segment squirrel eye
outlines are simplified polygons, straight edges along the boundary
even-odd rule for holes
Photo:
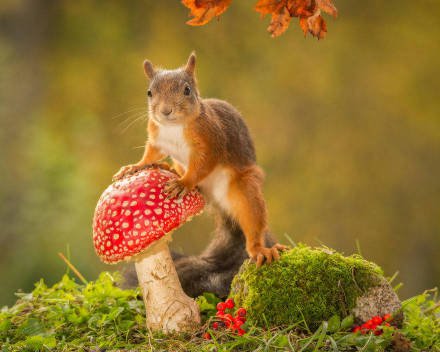
[[[185,86],[184,91],[184,95],[189,96],[191,93],[191,88],[189,86]]]
[[[150,97],[152,97],[152,93],[151,90],[148,90],[147,93],[148,97],[152,98]]]

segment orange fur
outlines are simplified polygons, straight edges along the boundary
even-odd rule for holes
[[[208,192],[216,193],[215,196],[207,194],[211,199],[220,198],[224,210],[240,225],[246,238],[246,248],[250,256],[260,265],[265,258],[268,263],[279,258],[278,251],[282,246],[277,244],[271,248],[264,248],[264,234],[267,230],[267,211],[262,191],[263,173],[256,164],[254,146],[248,130],[239,112],[227,102],[215,99],[203,99],[199,95],[194,74],[195,56],[191,54],[186,67],[175,70],[156,71],[148,60],[144,65],[146,74],[151,80],[150,88],[148,92],[150,105],[150,119],[148,125],[149,138],[142,158],[134,168],[157,162],[164,158],[166,150],[180,159],[175,167],[181,178],[170,182],[166,191],[170,196],[179,196],[199,185],[214,174],[215,170],[227,170],[227,175],[220,174],[220,182],[213,176]],[[169,135],[159,143],[156,139],[161,133],[162,127]],[[117,176],[123,175],[127,171],[133,170],[133,165],[121,169]],[[216,188],[212,189],[214,182],[223,183]],[[180,165],[182,159],[186,159],[186,165]]]
[[[262,172],[257,166],[250,166],[243,170],[233,170],[234,173],[231,180],[228,196],[231,202],[231,213],[241,227],[246,236],[246,246],[247,250],[251,256],[255,256],[255,251],[264,246],[264,240],[263,235],[267,228],[267,212],[262,192],[261,190],[263,177]]]

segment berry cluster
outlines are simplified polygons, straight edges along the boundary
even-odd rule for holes
[[[352,332],[357,333],[366,334],[370,332],[373,332],[375,336],[381,335],[384,331],[379,327],[386,326],[390,327],[391,326],[389,322],[393,319],[391,315],[392,314],[386,314],[382,317],[380,316],[376,316],[372,318],[363,324],[358,326],[355,326],[352,330]]]
[[[217,330],[222,328],[226,328],[231,330],[241,336],[245,333],[244,325],[246,321],[246,315],[247,313],[245,309],[241,307],[235,310],[235,316],[234,311],[235,304],[233,299],[227,299],[226,301],[218,303],[216,316],[219,321],[212,322],[212,329]],[[211,339],[211,335],[207,332],[202,336],[206,339]]]

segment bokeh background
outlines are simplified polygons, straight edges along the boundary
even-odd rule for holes
[[[326,17],[330,33],[323,42],[303,35],[295,19],[286,34],[272,40],[266,31],[268,19],[261,20],[253,8],[255,0],[235,1],[222,17],[203,27],[196,28],[185,25],[188,12],[177,0],[92,1],[88,0],[1,0],[0,5],[0,219],[0,306],[13,303],[16,289],[30,290],[34,282],[43,277],[49,284],[57,281],[67,268],[56,253],[70,251],[70,259],[87,279],[94,279],[100,271],[116,269],[100,263],[93,250],[91,236],[91,221],[97,199],[120,166],[138,160],[145,140],[146,82],[142,70],[142,61],[147,58],[160,65],[172,68],[184,64],[190,51],[196,50],[198,56],[197,71],[202,95],[226,99],[242,111],[254,136],[259,162],[267,173],[265,188],[272,229],[285,244],[287,233],[293,240],[315,245],[322,243],[349,254],[356,252],[357,239],[363,255],[381,265],[389,275],[400,270],[399,280],[405,284],[400,293],[403,298],[440,284],[440,18],[440,2],[436,0],[412,1],[334,1],[341,15],[336,20]],[[214,227],[210,215],[203,215],[176,233],[173,247],[188,253],[198,253],[209,240]]]

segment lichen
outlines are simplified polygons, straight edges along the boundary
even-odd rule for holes
[[[326,247],[312,248],[304,245],[300,245],[281,254],[280,261],[258,268],[250,261],[245,262],[233,282],[230,296],[241,306],[248,310],[248,319],[255,325],[264,327],[289,325],[302,322],[307,328],[315,329],[324,321],[335,315],[342,317],[348,316],[356,305],[356,300],[371,288],[383,282],[383,271],[375,264],[365,260],[360,255],[344,256]]]

